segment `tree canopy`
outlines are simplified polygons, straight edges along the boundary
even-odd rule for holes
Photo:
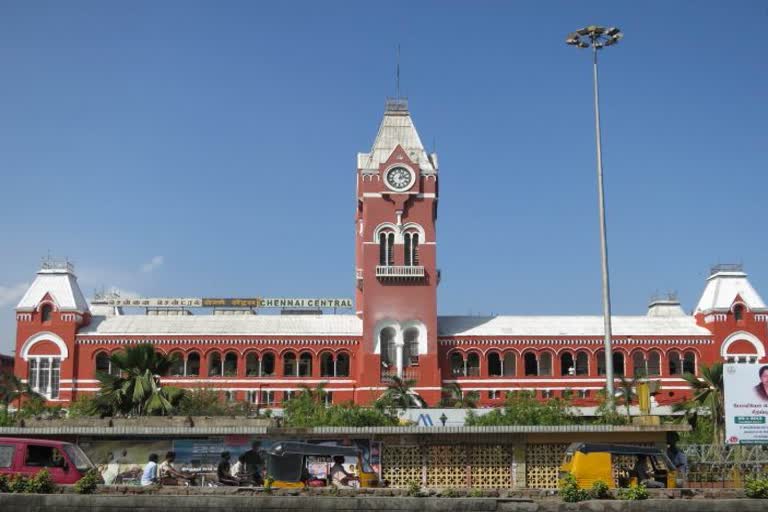
[[[531,391],[515,391],[507,394],[505,402],[503,407],[494,409],[488,413],[481,416],[470,410],[467,414],[465,422],[467,426],[496,426],[519,425],[561,425],[578,423],[578,418],[574,415],[567,400],[556,398],[552,398],[545,401],[539,401]]]

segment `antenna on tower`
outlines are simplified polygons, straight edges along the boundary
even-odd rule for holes
[[[397,48],[396,71],[396,86],[397,98],[400,99],[400,45],[398,42]]]

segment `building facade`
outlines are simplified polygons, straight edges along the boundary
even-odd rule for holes
[[[178,355],[177,363],[162,382],[183,388],[217,388],[230,400],[244,400],[275,408],[301,386],[325,385],[329,401],[367,403],[376,399],[394,375],[415,380],[414,388],[430,406],[440,401],[442,387],[457,383],[463,391],[479,391],[482,406],[501,405],[507,391],[527,389],[546,399],[572,390],[576,405],[593,405],[604,383],[603,326],[600,316],[438,316],[436,296],[441,274],[437,266],[437,212],[439,192],[438,155],[427,153],[415,128],[405,100],[389,100],[371,151],[358,155],[355,255],[355,306],[352,314],[255,314],[251,308],[219,309],[200,314],[174,307],[144,308],[140,313],[128,314],[122,308],[84,299],[71,264],[45,264],[17,307],[16,374],[53,402],[65,402],[98,390],[97,372],[113,372],[108,355],[131,345],[150,342],[161,352]],[[718,361],[765,362],[768,309],[740,267],[720,266],[712,270],[694,314],[688,315],[673,297],[653,301],[644,315],[613,317],[614,366],[617,377],[643,376],[662,382],[655,400],[660,405],[676,402],[687,393],[683,372],[699,373],[701,365]]]

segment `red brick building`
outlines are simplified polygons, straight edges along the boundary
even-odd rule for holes
[[[568,388],[576,393],[577,403],[590,404],[603,386],[602,323],[600,316],[437,316],[438,267],[436,222],[439,191],[438,155],[426,153],[404,100],[390,100],[371,151],[357,157],[356,264],[355,311],[350,314],[261,315],[249,310],[218,310],[201,314],[162,308],[127,315],[119,308],[86,302],[70,264],[44,266],[16,309],[17,321],[16,373],[53,401],[64,402],[98,389],[96,371],[111,371],[108,355],[128,345],[151,342],[162,352],[179,355],[179,363],[163,381],[186,388],[202,387],[221,389],[228,398],[277,405],[302,385],[326,384],[330,400],[369,403],[381,392],[390,374],[416,379],[416,389],[431,406],[439,401],[441,386],[456,382],[465,391],[480,390],[483,405],[500,404],[508,390],[533,389],[542,397],[558,395]],[[614,366],[617,375],[642,375],[662,380],[663,390],[655,399],[661,404],[677,401],[685,392],[684,371],[698,372],[701,364],[722,360],[742,362],[765,361],[768,309],[740,268],[714,268],[693,315],[687,315],[675,299],[653,301],[644,315],[614,317]]]

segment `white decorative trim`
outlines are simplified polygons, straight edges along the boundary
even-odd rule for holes
[[[18,322],[30,322],[32,319],[32,314],[30,313],[18,313],[16,317]]]
[[[402,244],[402,237],[399,230],[397,225],[393,223],[389,222],[385,222],[379,224],[373,231],[373,243],[379,244],[379,240],[380,234],[384,231],[391,231],[395,236],[395,244]]]
[[[385,319],[378,322],[374,328],[374,354],[381,354],[381,333],[385,328],[392,327],[395,331],[394,340],[396,344],[398,339],[402,340],[402,333],[400,325],[396,320],[389,319]]]
[[[762,341],[751,333],[744,331],[738,331],[733,333],[726,338],[721,346],[721,357],[738,356],[752,356],[755,354],[729,354],[728,349],[734,342],[742,340],[747,341],[753,345],[756,350],[757,355],[760,360],[766,356],[764,345]]]
[[[23,344],[21,350],[21,358],[28,362],[30,356],[29,352],[32,346],[41,341],[50,341],[57,345],[59,349],[61,361],[68,358],[68,349],[66,344],[62,338],[52,332],[44,331],[36,334],[28,338]]]
[[[133,339],[123,338],[113,338],[108,335],[95,333],[91,334],[78,334],[76,338],[76,345],[100,345],[104,344],[131,345],[150,343],[157,345],[174,345],[178,346],[191,345],[270,345],[274,346],[289,345],[355,345],[359,344],[359,339],[330,339],[326,340],[288,339],[255,339],[251,338],[245,339],[213,339],[207,338],[203,339],[197,338],[193,339],[187,338],[178,339],[162,338],[157,339],[149,337],[157,334],[131,334],[131,336],[147,336],[148,338]]]
[[[403,334],[403,340],[405,337],[405,333],[408,329],[415,328],[418,330],[418,353],[419,355],[428,353],[428,332],[426,326],[420,321],[416,320],[413,320],[400,323],[400,328]]]
[[[513,345],[518,344],[527,345],[565,345],[576,349],[585,345],[596,345],[605,343],[603,338],[589,338],[567,339],[547,338],[525,339],[514,338],[514,339],[495,338],[491,339],[486,338],[482,339],[454,338],[452,337],[439,337],[438,344],[445,346],[452,346],[464,344],[471,345]],[[667,339],[640,338],[624,339],[618,339],[614,338],[611,342],[615,345],[623,346],[642,345],[712,345],[714,340],[702,338],[688,339],[683,338]]]

